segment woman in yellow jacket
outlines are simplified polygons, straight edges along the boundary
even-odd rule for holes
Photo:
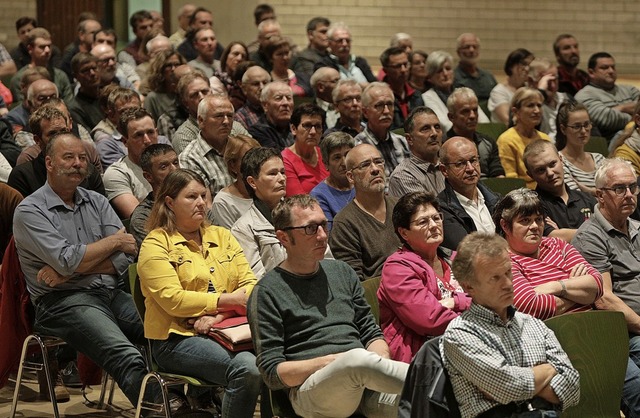
[[[146,308],[144,323],[145,336],[151,340],[152,355],[161,370],[193,376],[210,383],[225,386],[221,416],[231,418],[252,418],[261,384],[261,378],[255,363],[255,355],[248,351],[232,353],[207,336],[213,325],[227,318],[246,314],[246,300],[257,281],[238,243],[227,229],[208,225],[206,221],[206,188],[203,181],[195,172],[188,170],[177,170],[168,175],[158,193],[147,225],[150,232],[140,248],[138,270]]]

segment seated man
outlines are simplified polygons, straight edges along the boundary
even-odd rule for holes
[[[415,109],[410,113],[405,122],[405,136],[410,152],[410,157],[403,160],[393,171],[389,179],[389,194],[398,198],[410,192],[427,191],[437,195],[444,189],[444,177],[439,168],[439,160],[438,155],[442,142],[442,129],[438,118],[434,111],[427,107],[422,106]]]
[[[293,93],[291,87],[286,83],[279,81],[275,81],[269,83],[263,87],[260,98],[265,114],[264,119],[258,123],[249,127],[248,131],[262,146],[274,148],[281,152],[285,148],[293,144],[293,136],[290,129],[290,121],[293,111]]]
[[[133,211],[144,198],[152,191],[151,186],[145,178],[139,165],[142,152],[150,145],[158,143],[158,137],[154,121],[145,109],[140,107],[130,109],[122,113],[119,123],[119,130],[123,135],[122,139],[128,151],[127,155],[115,162],[106,170],[103,178],[108,199],[116,211],[122,219],[128,219]]]
[[[78,80],[80,86],[78,91],[74,98],[69,102],[69,110],[74,120],[90,132],[105,116],[99,105],[98,99],[100,88],[100,77],[98,71],[98,59],[89,53],[80,52],[74,56],[71,62],[71,66],[74,77]]]
[[[23,130],[29,131],[28,122],[31,113],[51,97],[58,95],[57,86],[49,80],[50,76],[45,67],[36,67],[26,69],[22,74],[20,85],[20,89],[24,96],[23,100],[5,115],[5,119],[11,124],[14,135]],[[43,80],[37,84],[34,83]],[[17,138],[13,138],[17,141]]]
[[[192,43],[198,54],[196,58],[188,62],[189,65],[203,72],[208,79],[221,71],[221,62],[214,58],[216,52],[217,42],[215,33],[212,28],[203,27],[205,28],[196,29],[193,33]]]
[[[363,111],[362,108],[362,88],[356,81],[348,79],[344,80],[341,79],[332,92],[332,101],[339,114],[339,117],[334,127],[325,131],[325,136],[333,132],[338,131],[346,133],[355,138],[360,133],[367,127],[362,120]]]
[[[471,308],[450,323],[442,338],[440,348],[444,364],[449,374],[462,418],[469,418],[481,416],[496,417],[525,416],[517,414],[530,410],[531,406],[547,411],[563,410],[578,403],[580,392],[579,376],[554,334],[539,320],[528,315],[517,312],[512,305],[514,297],[511,272],[511,263],[506,241],[498,235],[476,232],[465,238],[460,245],[452,266],[453,274],[472,299]],[[559,415],[545,415],[553,418]]]
[[[145,226],[155,200],[155,194],[163,183],[167,175],[179,168],[178,156],[169,144],[152,144],[143,151],[140,158],[140,165],[144,176],[153,189],[138,206],[134,210],[131,215],[130,222],[130,230],[135,239],[139,248],[147,233]]]
[[[577,228],[590,218],[593,212],[595,201],[591,195],[567,187],[564,182],[564,169],[561,158],[552,142],[541,140],[537,140],[526,146],[523,158],[528,173],[537,183],[536,191],[543,205],[547,222],[545,222],[545,235],[561,238],[569,242],[575,235]]]
[[[640,97],[640,91],[632,85],[616,84],[617,74],[614,58],[608,52],[598,52],[591,56],[588,63],[588,71],[590,79],[590,84],[586,86],[576,94],[575,99],[587,107],[591,121],[604,137],[610,139],[626,125],[631,119],[636,102]]]
[[[408,54],[403,47],[398,46],[386,49],[380,56],[381,63],[385,72],[385,75],[382,81],[387,83],[393,92],[394,98],[393,120],[392,129],[403,128],[406,118],[411,111],[419,106],[424,106],[425,104],[421,96],[421,92],[411,87],[408,82],[409,77],[410,65]]]
[[[258,367],[267,386],[272,390],[289,389],[289,398],[296,413],[302,416],[325,417],[348,417],[356,412],[369,416],[391,417],[397,415],[397,405],[409,364],[389,359],[389,348],[372,315],[355,272],[347,264],[333,260],[323,260],[327,244],[327,221],[316,200],[306,195],[298,195],[286,199],[275,208],[273,218],[277,237],[286,250],[288,258],[256,284],[248,301],[247,312],[256,349]]]
[[[497,83],[495,77],[489,72],[478,67],[478,62],[480,46],[480,39],[474,33],[462,33],[457,39],[457,47],[456,51],[460,61],[454,71],[454,79],[453,88],[465,87],[470,88],[479,99],[483,101],[488,101],[491,91]]]
[[[70,133],[62,133],[50,139],[46,148],[47,183],[27,198],[17,207],[14,219],[14,235],[21,266],[35,310],[34,329],[38,332],[59,337],[76,350],[86,355],[112,376],[132,404],[137,404],[141,383],[147,372],[146,362],[134,343],[144,344],[143,327],[131,296],[119,288],[120,279],[125,275],[138,249],[132,235],[126,233],[122,224],[103,196],[79,186],[87,174],[87,159],[81,140]]]
[[[241,79],[241,88],[246,98],[244,105],[237,110],[234,117],[234,121],[238,122],[246,129],[253,125],[264,121],[265,113],[260,100],[261,94],[263,87],[271,81],[271,75],[260,66],[254,65],[246,70]]]
[[[455,136],[462,136],[474,142],[478,150],[482,178],[489,177],[504,177],[505,173],[500,160],[495,138],[490,138],[476,131],[478,124],[478,100],[473,90],[467,87],[461,87],[454,90],[447,100],[448,116],[452,123],[452,127],[447,133],[447,138],[451,138]]]
[[[501,197],[480,182],[480,158],[475,144],[464,137],[454,137],[445,142],[440,149],[440,168],[445,178],[445,188],[438,196],[441,211],[444,215],[443,226],[444,239],[442,245],[454,251],[462,239],[471,232],[478,231],[490,233],[496,230],[492,217],[493,210]]]
[[[365,144],[360,144],[347,153],[346,160],[347,179],[355,187],[355,197],[335,216],[330,239],[330,245],[332,252],[336,259],[347,262],[355,271],[361,280],[381,275],[383,264],[387,257],[400,247],[400,241],[394,230],[392,220],[392,214],[397,198],[385,195],[385,174],[384,167],[385,161],[379,151],[373,145]]]
[[[325,127],[330,129],[334,127],[340,115],[334,106],[332,95],[333,90],[340,79],[339,73],[334,69],[330,67],[321,67],[312,74],[310,80],[311,88],[313,89],[315,97],[314,103],[323,110],[325,111],[325,118],[324,123]]]
[[[308,47],[298,53],[293,59],[291,66],[294,72],[303,74],[310,78],[314,72],[314,65],[329,55],[329,47],[328,28],[330,24],[330,20],[325,17],[314,17],[307,23],[306,30],[307,37],[309,41]]]
[[[573,96],[585,86],[589,84],[589,76],[585,71],[578,68],[580,61],[580,52],[577,39],[571,34],[564,33],[559,35],[556,39],[553,45],[554,52],[558,65],[558,81],[559,91]]]
[[[386,83],[378,82],[373,82],[364,89],[362,95],[362,99],[363,113],[367,120],[367,128],[355,137],[356,144],[363,143],[374,145],[381,153],[385,161],[385,170],[386,178],[390,180],[390,175],[394,170],[405,158],[409,158],[410,154],[409,147],[405,138],[391,131],[391,127],[393,122],[394,104],[394,95],[390,87]]]

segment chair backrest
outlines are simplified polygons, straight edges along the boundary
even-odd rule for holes
[[[625,319],[621,312],[607,311],[590,311],[563,315],[548,319],[545,323],[554,333],[574,366],[580,373],[580,401],[578,405],[567,409],[562,415],[563,418],[593,417],[608,418],[620,418],[620,402],[628,359],[629,338]]]
[[[374,277],[361,282],[364,289],[365,298],[370,306],[371,310],[376,322],[376,324],[380,325],[380,320],[379,305],[377,296],[377,292],[380,285],[381,277]]]
[[[493,191],[503,196],[511,191],[519,188],[526,187],[526,183],[524,179],[518,178],[485,178],[481,180],[483,184]]]
[[[507,126],[502,123],[478,123],[476,130],[477,132],[496,140],[501,134],[507,130]]]
[[[129,278],[130,292],[133,298],[137,310],[140,317],[143,322],[146,309],[144,301],[144,296],[142,295],[140,283],[137,273],[137,263],[131,263],[128,270]]]
[[[606,157],[609,155],[609,151],[607,139],[603,137],[596,136],[592,136],[584,147],[585,151],[590,152],[594,152],[599,153]]]

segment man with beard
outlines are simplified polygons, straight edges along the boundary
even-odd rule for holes
[[[98,59],[89,53],[81,52],[74,56],[71,62],[72,71],[80,86],[76,96],[69,103],[69,112],[71,113],[73,120],[83,126],[87,131],[91,132],[96,125],[105,117],[104,113],[100,107],[98,99],[100,87],[100,78],[98,70]]]
[[[452,123],[452,127],[447,133],[447,138],[458,136],[466,138],[474,142],[477,148],[480,161],[481,177],[504,177],[505,172],[501,164],[495,138],[490,138],[476,131],[478,124],[478,110],[479,112],[478,100],[473,90],[467,87],[459,87],[453,91],[447,100],[448,116]]]
[[[477,63],[479,55],[480,41],[478,37],[472,33],[462,33],[457,40],[457,52],[459,59],[458,65],[454,71],[454,81],[453,88],[467,87],[474,91],[479,101],[488,101],[491,91],[497,82],[494,76],[489,72],[478,67]]]
[[[264,147],[271,147],[276,149],[280,152],[293,143],[293,137],[290,130],[290,121],[293,110],[293,95],[291,87],[287,84],[280,81],[276,81],[267,84],[262,90],[260,99],[265,112],[266,121],[249,127],[248,132]]]
[[[373,145],[380,151],[385,161],[385,175],[387,179],[398,165],[406,158],[410,156],[409,147],[405,138],[400,135],[391,132],[395,102],[393,93],[391,89],[386,83],[380,82],[373,82],[366,87],[362,94],[363,115],[367,118],[367,124],[366,129],[355,137],[356,143],[365,143]]]
[[[197,138],[189,144],[179,156],[180,167],[193,170],[200,175],[211,192],[212,197],[234,180],[228,171],[223,157],[228,138],[232,127],[234,113],[232,104],[225,95],[208,95],[202,99],[198,106],[197,120],[200,131]]]
[[[325,132],[325,136],[333,132],[338,131],[346,133],[355,138],[360,133],[364,130],[366,126],[362,119],[362,88],[355,80],[345,79],[338,82],[332,93],[333,102],[339,113],[339,118],[333,128],[329,129]]]
[[[394,109],[392,129],[402,128],[409,113],[415,108],[424,104],[420,91],[413,89],[408,83],[410,64],[407,53],[403,47],[392,47],[387,49],[381,54],[380,59],[381,63],[386,74],[383,80],[389,85],[394,95]]]
[[[410,192],[427,191],[437,195],[444,189],[444,177],[439,168],[440,163],[438,156],[442,142],[442,129],[439,121],[434,111],[427,107],[421,106],[412,111],[405,122],[405,135],[410,151],[410,157],[404,159],[393,171],[389,180],[389,194],[398,198]]]
[[[475,144],[467,139],[459,136],[448,139],[442,146],[439,153],[440,157],[440,169],[445,178],[445,188],[438,196],[441,211],[444,215],[443,225],[444,235],[443,247],[455,250],[462,239],[468,234],[475,231],[491,233],[495,232],[495,225],[492,219],[492,212],[501,197],[480,182],[480,158]]]
[[[384,262],[400,245],[400,241],[393,228],[392,213],[398,198],[385,195],[385,160],[380,152],[375,146],[368,144],[360,144],[347,153],[346,160],[347,178],[355,189],[355,197],[334,218],[330,242],[330,248],[335,258],[349,264],[356,272],[360,280],[380,276]]]
[[[47,183],[24,200],[15,210],[13,230],[20,263],[35,311],[34,329],[43,334],[59,337],[73,348],[89,357],[114,378],[132,405],[137,403],[142,381],[147,372],[145,360],[135,344],[144,344],[143,326],[130,294],[120,289],[119,282],[125,276],[137,250],[135,239],[127,232],[104,196],[80,187],[87,174],[87,159],[82,141],[69,132],[54,135],[47,144],[45,162],[47,173]]]
[[[617,74],[614,58],[608,52],[598,52],[591,56],[588,63],[588,71],[590,79],[590,84],[586,86],[576,94],[575,99],[586,106],[592,123],[598,128],[601,134],[609,140],[625,127],[632,117],[636,103],[640,96],[640,92],[634,85],[616,84]]]
[[[115,84],[128,89],[134,89],[134,85],[125,77],[118,77],[117,75],[119,66],[122,66],[116,60],[116,54],[114,48],[106,44],[97,44],[91,49],[90,53],[97,58],[98,70],[100,81],[100,86],[103,87],[110,84]]]
[[[561,34],[556,39],[553,45],[554,52],[558,65],[558,91],[566,93],[574,97],[576,93],[589,83],[589,76],[586,71],[581,70],[577,67],[580,61],[580,56],[579,45],[575,37],[570,34]]]

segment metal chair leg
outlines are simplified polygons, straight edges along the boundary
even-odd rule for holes
[[[99,399],[96,406],[99,409],[105,409],[108,407],[113,406],[113,401],[115,386],[115,380],[103,370],[103,373],[101,385],[101,391]],[[105,406],[104,400],[107,393],[107,391],[109,393],[108,400]],[[111,383],[109,386],[109,381]]]

